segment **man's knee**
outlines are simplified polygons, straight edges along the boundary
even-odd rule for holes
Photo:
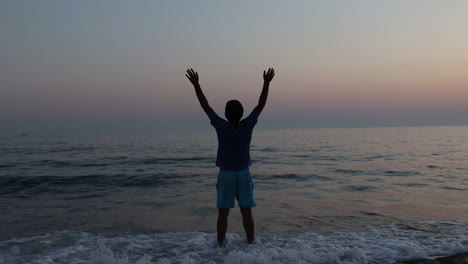
[[[218,211],[218,216],[221,218],[227,218],[229,214],[229,208],[219,208]]]
[[[250,217],[252,216],[252,212],[250,207],[243,207],[245,208],[240,208],[241,213],[244,218],[246,217]]]

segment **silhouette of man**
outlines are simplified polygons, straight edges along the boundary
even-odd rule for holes
[[[269,68],[263,75],[264,82],[262,91],[257,105],[246,119],[241,120],[243,113],[243,108],[241,103],[236,100],[231,100],[226,103],[225,110],[225,116],[227,120],[220,118],[210,106],[200,87],[198,73],[192,69],[188,69],[186,76],[194,86],[197,97],[201,106],[211,121],[211,125],[216,129],[218,141],[218,147],[216,165],[220,168],[217,180],[217,206],[218,210],[217,229],[217,235],[218,243],[221,247],[225,239],[228,217],[230,208],[234,208],[235,199],[237,199],[243,219],[243,223],[248,243],[252,243],[254,239],[254,222],[251,208],[256,206],[256,204],[253,193],[254,186],[249,169],[251,164],[250,153],[250,146],[253,129],[261,112],[266,104],[269,89],[269,85],[275,75],[274,68]]]

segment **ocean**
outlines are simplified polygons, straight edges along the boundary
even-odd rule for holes
[[[254,179],[257,207],[253,209],[256,228],[256,241],[251,245],[246,243],[238,207],[231,209],[226,246],[219,248],[216,243],[216,179],[218,170],[215,166],[217,143],[215,131],[173,132],[160,132],[141,134],[52,136],[32,135],[0,136],[0,263],[272,263],[390,263],[429,259],[468,253],[468,126],[414,127],[254,130],[251,149],[252,165],[250,169]]]

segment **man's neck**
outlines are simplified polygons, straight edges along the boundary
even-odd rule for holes
[[[229,122],[229,124],[230,124],[236,128],[239,126],[239,123],[235,123]]]

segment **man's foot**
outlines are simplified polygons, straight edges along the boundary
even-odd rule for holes
[[[226,240],[225,240],[222,242],[218,241],[218,247],[223,248],[226,246]]]

